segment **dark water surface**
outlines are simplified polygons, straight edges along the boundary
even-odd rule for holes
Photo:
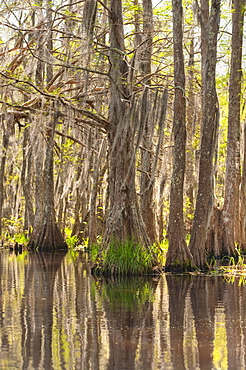
[[[190,369],[246,369],[246,287],[242,278],[231,278],[229,282],[220,276],[184,276],[176,277],[168,275],[159,278],[108,280],[96,279],[91,276],[86,254],[76,252],[64,254],[30,254],[26,252],[17,256],[6,251],[1,251],[0,259],[0,369],[79,369],[92,370],[171,369],[175,370]]]

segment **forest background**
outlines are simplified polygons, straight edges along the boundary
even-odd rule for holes
[[[169,245],[166,262],[166,270],[205,268],[208,257],[234,256],[246,249],[246,187],[245,92],[243,38],[244,0],[223,1],[215,0],[185,1],[120,0],[18,1],[4,0],[0,6],[0,102],[1,106],[0,213],[0,230],[3,244],[28,238],[29,247],[43,250],[65,248],[72,240],[89,244],[99,242],[100,248],[99,256],[104,259],[110,248],[116,250],[129,244],[139,253],[144,249],[152,256],[150,264],[151,269],[159,265],[158,257],[163,251],[160,243],[167,238]],[[115,260],[103,265],[106,270],[115,272],[118,268]]]

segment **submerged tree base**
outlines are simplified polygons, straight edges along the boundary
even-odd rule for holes
[[[50,222],[43,225],[34,229],[29,242],[28,247],[33,250],[45,251],[64,250],[68,250],[68,247],[61,233],[61,232],[56,223]]]
[[[112,275],[125,276],[133,275],[138,276],[158,273],[162,270],[162,266],[158,266],[157,260],[157,247],[150,247],[146,248],[133,241],[118,242],[114,241],[109,244],[105,249],[98,248],[97,252],[92,253],[92,258],[93,266],[91,270],[93,275],[97,275],[112,276]]]
[[[165,271],[168,272],[175,272],[173,273],[179,272],[177,273],[184,272],[193,271],[197,268],[194,263],[192,254],[191,253],[184,239],[177,237],[173,237],[173,233],[169,237],[169,244],[165,266]]]

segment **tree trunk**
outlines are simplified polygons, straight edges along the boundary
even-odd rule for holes
[[[243,252],[244,251],[246,250],[246,122],[244,125],[244,153],[243,162],[242,175],[240,193],[240,238],[241,236],[240,244],[240,248]]]
[[[141,152],[141,166],[143,170],[141,174],[141,185],[140,189],[141,197],[141,211],[148,235],[153,244],[156,240],[157,236],[156,229],[156,222],[153,204],[154,186],[154,181],[155,177],[153,171],[153,156],[151,152],[153,151],[153,142],[152,142],[154,127],[155,123],[148,109],[148,104],[146,104],[145,109],[141,109],[141,113],[145,111],[145,117],[143,117],[144,122],[140,123],[144,125],[142,144],[145,150]],[[145,77],[143,81],[146,85],[151,85],[151,61],[153,37],[153,17],[152,0],[143,0],[143,38],[142,47],[143,49],[140,55],[140,71]],[[150,104],[150,91],[146,91],[147,98]]]
[[[186,108],[184,92],[185,94],[185,76],[184,67],[183,44],[183,15],[182,0],[172,0],[173,12],[173,33],[174,55],[174,77],[175,91],[174,104],[173,123],[174,145],[174,151],[173,170],[171,183],[170,200],[170,208],[168,234],[169,244],[165,268],[167,271],[172,270],[185,270],[192,266],[192,257],[185,241],[183,214],[183,193],[184,183],[185,161],[186,130],[185,123],[185,110]]]
[[[194,169],[195,163],[195,148],[194,141],[197,118],[196,117],[197,114],[195,85],[194,81],[194,26],[192,26],[191,32],[191,36],[189,54],[188,70],[187,83],[187,96],[188,100],[187,109],[187,141],[186,162],[185,181],[186,197],[187,205],[185,210],[186,226],[185,225],[186,232],[190,232],[191,228],[191,217],[194,213],[195,181]]]
[[[240,243],[239,232],[239,200],[240,170],[240,110],[241,94],[242,64],[242,48],[243,20],[244,12],[243,8],[244,0],[232,0],[232,28],[231,51],[230,76],[229,87],[229,103],[228,126],[227,149],[226,168],[225,191],[225,195],[223,209],[223,238],[221,248],[221,255],[235,255],[235,244]]]
[[[1,121],[3,130],[2,149],[2,153],[0,167],[0,236],[2,232],[2,218],[3,214],[4,194],[4,178],[5,168],[7,156],[7,149],[8,151],[10,137],[14,134],[14,115],[11,113],[6,112],[2,114],[1,115]]]
[[[31,181],[32,175],[31,177],[32,166],[31,162],[32,154],[32,150],[29,146],[30,142],[30,127],[24,127],[23,148],[23,156],[21,176],[21,182],[23,190],[25,201],[25,207],[24,230],[29,231],[31,226],[33,226],[34,220],[33,200],[31,188]]]
[[[203,101],[203,121],[201,143],[200,155],[199,176],[198,191],[196,199],[196,206],[190,241],[190,249],[193,256],[195,265],[200,268],[206,267],[206,240],[211,216],[213,208],[214,186],[213,176],[214,174],[214,168],[213,161],[216,143],[218,124],[218,118],[219,112],[218,101],[216,91],[215,75],[217,51],[217,37],[219,28],[220,12],[220,0],[212,0],[208,24],[208,45],[207,54],[205,62],[205,74],[203,82],[204,86]]]
[[[55,220],[54,197],[53,161],[54,139],[54,133],[57,120],[57,114],[55,110],[47,126],[46,137],[46,148],[44,168],[44,186],[40,188],[39,184],[36,185],[36,197],[45,199],[44,200],[43,204],[36,200],[36,211],[33,231],[28,245],[33,249],[45,251],[61,249],[67,249],[67,246],[62,235],[60,230],[57,225]]]
[[[54,139],[55,129],[59,116],[59,110],[56,104],[50,103],[51,114],[49,115],[45,133],[45,155],[44,168],[43,165],[43,158],[42,153],[36,153],[36,169],[35,192],[35,205],[36,205],[33,231],[30,238],[29,247],[33,249],[38,249],[44,251],[48,251],[60,249],[68,249],[60,230],[57,225],[55,218],[54,195]],[[45,64],[41,58],[38,62],[36,73],[36,82],[38,86],[43,86],[46,77],[47,86],[49,83],[49,79],[52,79],[53,71],[52,67],[49,63]],[[48,26],[52,24],[52,20],[50,8],[50,5],[47,1],[46,5],[46,21]],[[50,29],[48,33],[46,41],[49,52],[52,53],[52,34]],[[40,127],[36,127],[37,137],[40,135]],[[33,148],[38,144],[35,141]],[[40,46],[39,52],[41,52],[42,46]],[[46,70],[46,76],[43,74]],[[38,142],[39,147],[42,145]],[[40,37],[42,39],[42,32]]]
[[[108,132],[109,154],[109,196],[110,208],[108,217],[106,223],[106,231],[104,241],[105,246],[112,240],[123,242],[127,240],[134,240],[147,247],[150,243],[139,209],[135,187],[135,160],[134,129],[131,117],[133,101],[129,98],[129,91],[127,83],[128,67],[124,55],[124,38],[121,0],[115,0],[110,2],[110,63],[111,67],[110,71],[111,83],[109,114],[109,120],[110,124]]]

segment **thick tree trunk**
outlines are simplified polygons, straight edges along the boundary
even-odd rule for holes
[[[169,244],[165,268],[167,270],[185,270],[192,267],[192,257],[185,241],[183,214],[183,199],[184,183],[185,161],[186,130],[185,123],[185,111],[186,107],[184,94],[185,90],[185,76],[184,67],[183,44],[183,15],[182,0],[172,0],[173,12],[173,28],[174,50],[174,75],[175,91],[174,104],[173,123],[174,145],[174,151],[173,170],[171,183],[170,200],[170,208],[168,234]]]
[[[130,239],[140,243],[147,247],[150,243],[139,209],[135,187],[135,154],[136,150],[134,144],[134,130],[133,123],[131,119],[132,107],[132,101],[129,96],[129,90],[127,85],[128,67],[124,55],[124,38],[121,0],[115,0],[110,2],[110,60],[111,68],[110,72],[111,82],[111,86],[109,112],[109,118],[110,124],[108,133],[109,153],[109,198],[110,206],[109,215],[106,222],[106,231],[104,241],[106,245],[112,240],[123,242]]]
[[[211,216],[213,208],[214,194],[214,182],[213,178],[214,172],[214,168],[213,161],[216,143],[218,124],[218,118],[219,112],[218,101],[216,91],[215,76],[217,49],[217,38],[219,26],[220,14],[220,0],[213,0],[211,6],[208,27],[208,47],[206,60],[204,81],[203,121],[201,144],[200,157],[199,176],[198,191],[196,199],[196,206],[193,225],[191,234],[190,249],[194,259],[194,263],[200,268],[206,267],[206,240]]]
[[[54,112],[46,131],[46,153],[44,167],[44,185],[41,189],[37,183],[36,187],[36,197],[45,199],[42,205],[39,200],[36,203],[36,211],[33,231],[28,245],[33,249],[36,249],[44,251],[48,251],[60,249],[67,249],[67,246],[62,235],[60,230],[57,225],[55,220],[54,197],[53,161],[54,139],[55,126],[57,121],[56,112]],[[37,190],[41,191],[37,193]]]

